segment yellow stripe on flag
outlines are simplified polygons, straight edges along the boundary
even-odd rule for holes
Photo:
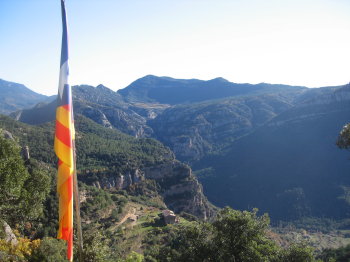
[[[71,112],[67,110],[62,106],[61,106],[57,108],[56,113],[56,121],[58,121],[63,125],[68,128],[71,128],[72,124]]]
[[[74,163],[73,158],[73,149],[67,146],[58,139],[55,137],[54,149],[56,154],[60,160],[66,164],[66,165],[74,167],[73,166]]]
[[[69,179],[70,179],[73,174],[74,169],[69,167],[63,163],[60,166],[59,164],[58,171],[57,185],[57,189],[60,193],[61,192],[60,187]]]

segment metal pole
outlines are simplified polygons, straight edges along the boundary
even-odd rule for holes
[[[77,230],[78,240],[78,254],[79,262],[83,262],[83,241],[81,224],[80,207],[80,202],[78,184],[77,178],[76,159],[76,152],[75,141],[73,141],[73,145],[74,165],[73,184],[74,204],[75,204],[76,218]]]

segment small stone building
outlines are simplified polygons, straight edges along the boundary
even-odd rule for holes
[[[164,220],[165,224],[171,224],[178,223],[178,218],[174,213],[173,211],[169,210],[163,210],[162,213]]]

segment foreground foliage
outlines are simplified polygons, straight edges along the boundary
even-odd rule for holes
[[[80,188],[85,198],[81,208],[84,225],[84,261],[128,261],[149,262],[154,261],[269,261],[273,262],[282,261],[310,262],[315,260],[311,249],[302,244],[293,245],[287,249],[283,249],[268,238],[269,220],[267,215],[257,216],[257,210],[240,212],[229,208],[222,209],[213,222],[199,222],[187,215],[187,220],[175,225],[164,225],[155,214],[164,208],[164,204],[157,194],[150,193],[155,186],[150,182],[143,188],[136,187],[126,191],[109,191],[81,183]],[[57,203],[54,174],[50,171],[55,161],[51,154],[52,133],[50,126],[30,127],[4,118],[2,124],[6,123],[6,129],[10,129],[16,136],[20,137],[22,145],[29,144],[33,158],[46,162],[47,166],[34,160],[24,161],[20,158],[19,147],[12,141],[0,138],[1,175],[1,186],[3,197],[0,201],[0,219],[11,220],[11,227],[18,228],[18,239],[21,245],[13,246],[5,241],[0,241],[0,254],[4,261],[65,261],[65,242],[54,239],[57,227]],[[173,158],[169,150],[152,140],[144,139],[136,140],[122,134],[107,130],[99,130],[99,136],[93,134],[98,126],[92,124],[87,120],[82,118],[77,120],[77,127],[80,127],[77,138],[77,145],[82,148],[80,158],[86,169],[80,176],[85,183],[95,175],[99,178],[110,171],[121,172],[135,166],[146,166]],[[147,219],[140,219],[129,227],[127,222],[122,225],[118,224],[128,211],[127,207],[130,202],[137,203],[138,210],[149,208],[149,215]],[[115,170],[106,170],[111,165],[115,166]],[[41,150],[35,148],[40,140]],[[29,222],[27,227],[17,225]],[[134,245],[135,241],[141,245]],[[44,212],[41,212],[44,203]],[[135,152],[130,155],[128,151]],[[8,201],[13,201],[10,206]]]
[[[20,155],[20,149],[16,143],[10,140],[3,138],[0,132],[0,215],[0,219],[4,220],[11,224],[14,221],[32,220],[41,215],[43,207],[43,202],[47,197],[49,190],[50,179],[47,170],[44,170],[40,164],[34,160],[29,160],[24,162]]]
[[[220,211],[215,221],[211,223],[207,222],[194,222],[180,226],[168,235],[164,236],[163,245],[150,251],[146,251],[146,261],[189,261],[193,262],[212,261],[224,262],[232,261],[236,262],[241,261],[253,262],[258,261],[291,261],[310,262],[315,261],[312,250],[304,244],[296,244],[291,246],[285,250],[281,248],[273,241],[267,237],[267,231],[269,227],[269,219],[267,215],[257,216],[257,209],[251,212],[234,210],[230,208],[226,208]]]
[[[327,249],[322,252],[323,253],[319,255],[319,257],[322,261],[331,262],[335,261],[340,262],[346,262],[350,261],[350,245],[336,249]]]
[[[350,147],[350,123],[346,125],[345,125],[341,131],[338,137],[337,144],[339,148],[345,149],[349,149]]]

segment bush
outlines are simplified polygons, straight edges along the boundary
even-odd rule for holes
[[[193,222],[180,225],[164,237],[163,241],[163,245],[154,247],[146,253],[145,261],[178,261],[201,262],[205,261],[228,262],[232,261],[241,262],[271,261],[276,262],[288,261],[293,262],[308,262],[315,261],[310,248],[304,245],[294,245],[286,250],[281,249],[275,242],[266,237],[266,232],[269,227],[269,219],[267,215],[257,216],[257,209],[251,212],[234,210],[230,208],[225,208],[219,212],[215,221],[211,223],[205,222]]]

